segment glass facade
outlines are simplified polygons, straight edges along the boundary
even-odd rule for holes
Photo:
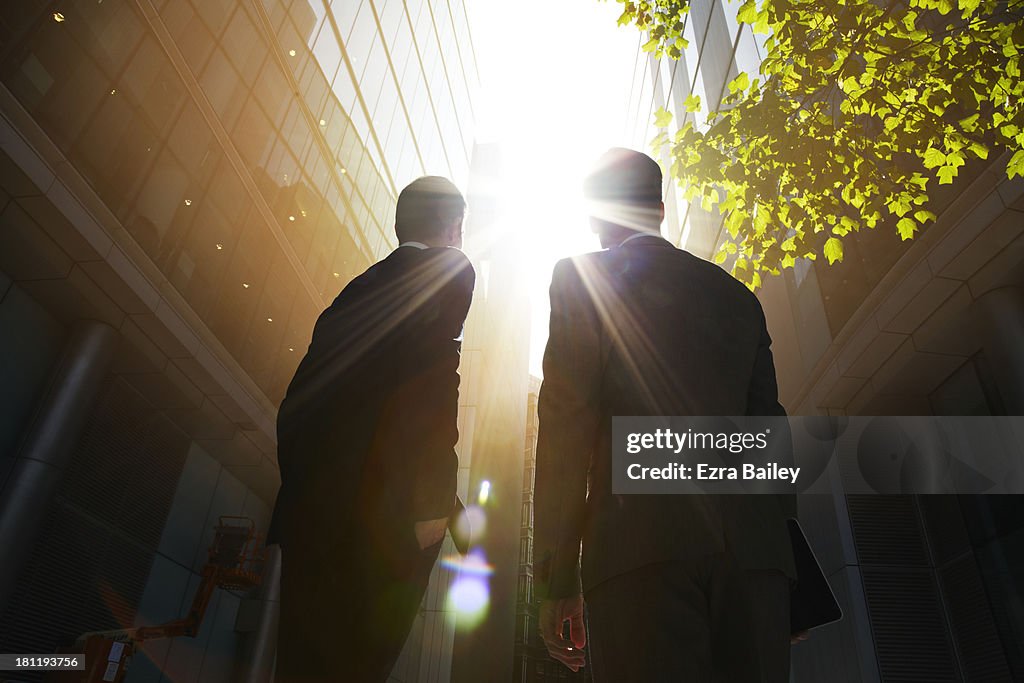
[[[348,281],[395,246],[391,220],[398,190],[421,174],[445,175],[465,185],[473,137],[472,97],[478,78],[467,16],[462,0],[244,3],[231,0],[141,2],[84,0],[70,3],[5,3],[0,10],[0,80],[89,184],[165,278],[274,404],[280,400],[304,348],[317,315]]]
[[[633,126],[627,135],[636,149],[649,150],[650,140],[658,133],[653,123],[655,111],[663,107],[673,114],[673,130],[691,120],[698,129],[706,128],[708,111],[720,102],[727,83],[742,72],[755,76],[765,52],[763,48],[765,36],[754,34],[749,26],[738,24],[735,17],[741,3],[737,0],[697,0],[692,2],[684,24],[684,36],[689,43],[679,60],[658,59],[638,48],[634,72],[634,85],[629,104],[629,120]],[[676,244],[704,258],[710,258],[723,237],[721,216],[685,201],[679,188],[671,180],[666,180],[666,236]],[[700,97],[701,109],[694,113],[687,112],[684,103],[692,94]],[[666,169],[670,163],[667,156],[659,159]]]
[[[475,138],[474,98],[480,79],[464,0],[69,0],[65,2],[0,3],[0,318],[5,406],[18,404],[0,423],[0,504],[16,490],[32,514],[5,515],[11,508],[0,505],[0,530],[35,539],[3,557],[0,585],[0,651],[51,652],[85,632],[162,624],[184,616],[200,582],[212,530],[221,515],[244,516],[264,533],[278,485],[273,418],[319,314],[350,280],[396,247],[393,224],[397,192],[420,175],[444,175],[466,189]],[[167,639],[136,654],[127,681],[228,681],[273,667],[271,607],[255,615],[250,594],[217,590],[198,638]],[[66,462],[42,488],[19,450],[72,329],[83,320],[110,327],[111,360],[96,364],[103,384],[68,411],[85,426],[69,440]],[[446,608],[447,571],[437,567],[426,602],[391,680],[448,680],[454,635]],[[471,413],[462,415],[460,453],[469,451]],[[276,583],[263,586],[272,604]],[[462,408],[477,401],[466,391]],[[18,679],[43,680],[39,672]]]

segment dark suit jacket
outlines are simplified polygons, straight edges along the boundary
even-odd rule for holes
[[[282,481],[268,535],[268,543],[325,545],[372,539],[407,551],[415,548],[414,521],[448,517],[456,501],[458,373],[462,331],[474,284],[474,270],[460,250],[440,248],[421,249],[403,246],[353,280],[321,315],[314,328],[311,344],[288,388],[278,416],[278,455]]]
[[[614,249],[559,261],[552,277],[550,332],[544,359],[544,379],[540,393],[535,500],[535,578],[538,596],[556,598],[580,592],[580,548],[582,539],[582,587],[588,589],[609,578],[651,563],[730,550],[744,568],[780,569],[795,577],[785,517],[795,515],[795,497],[762,495],[613,495],[611,491],[611,422],[613,416],[672,415],[711,416],[782,415],[765,319],[759,301],[746,287],[718,267],[675,247],[660,237],[644,235]]]

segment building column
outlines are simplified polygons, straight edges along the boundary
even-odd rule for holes
[[[15,455],[13,467],[0,492],[0,548],[4,548],[4,561],[0,563],[0,612],[5,605],[14,588],[22,567],[35,543],[59,483],[77,445],[109,367],[118,333],[108,325],[97,321],[87,320],[76,323],[51,376],[48,387],[24,433]]]
[[[269,683],[273,680],[280,612],[281,547],[274,543],[266,547],[262,582],[254,599],[257,611],[255,625],[246,635],[242,646],[236,683]]]
[[[1018,287],[1003,287],[986,292],[974,302],[973,307],[978,325],[979,340],[989,361],[1006,413],[1010,415],[1024,415],[1024,290]]]

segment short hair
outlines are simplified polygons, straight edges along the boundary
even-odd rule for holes
[[[599,158],[593,170],[584,180],[583,190],[591,217],[600,221],[601,225],[618,227],[633,231],[658,233],[662,219],[662,173],[658,163],[644,153],[624,148],[611,148]]]
[[[656,204],[662,202],[662,172],[656,161],[649,156],[640,152],[624,148],[611,148],[599,158],[593,170],[584,180],[584,195],[587,199],[602,202],[619,202],[637,204]]]
[[[415,180],[404,188],[399,195],[396,208],[395,231],[400,242],[427,239],[440,236],[451,221],[464,215],[466,207],[466,202],[458,188],[448,179],[438,176],[424,176]]]

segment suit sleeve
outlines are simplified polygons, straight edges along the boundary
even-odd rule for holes
[[[787,416],[786,410],[779,401],[776,375],[771,348],[771,340],[762,308],[759,301],[756,305],[759,318],[760,336],[748,393],[746,415],[751,416]],[[796,495],[778,495],[777,499],[785,517],[797,518]],[[792,439],[788,429],[785,434],[777,438],[784,440],[781,444],[782,449],[781,458],[792,458]]]
[[[458,394],[460,379],[458,372],[463,327],[470,306],[475,279],[473,268],[467,258],[455,249],[441,255],[443,269],[438,276],[444,280],[431,306],[432,314],[415,343],[421,348],[413,352],[423,360],[423,371],[416,379],[417,389],[407,417],[416,435],[416,443],[409,449],[412,457],[408,474],[411,478],[411,512],[414,520],[428,520],[449,517],[455,505],[458,459],[455,449],[458,438]]]
[[[563,260],[555,266],[550,290],[551,308],[549,335],[543,362],[544,378],[539,397],[539,427],[537,451],[534,526],[536,593],[542,599],[555,599],[580,593],[580,548],[587,493],[588,472],[599,425],[598,400],[601,374],[600,329],[596,310],[573,260]]]

